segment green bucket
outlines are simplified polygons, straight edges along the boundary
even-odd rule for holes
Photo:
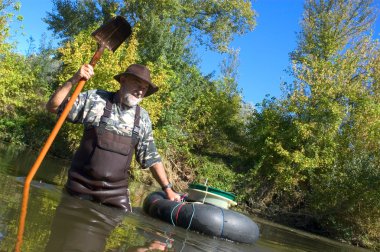
[[[202,185],[204,184],[193,183],[188,185],[190,189],[195,189],[200,190],[206,192],[207,190],[207,192],[215,194],[233,201],[235,200],[236,196],[235,194],[224,191],[213,187]]]

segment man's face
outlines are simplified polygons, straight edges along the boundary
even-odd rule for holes
[[[120,81],[121,86],[120,90],[120,94],[121,102],[122,103],[130,107],[133,106],[137,105],[142,99],[146,93],[149,87],[149,84],[141,80],[140,79],[130,75],[126,75],[128,76],[121,76]]]

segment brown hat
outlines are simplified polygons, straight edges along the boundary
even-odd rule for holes
[[[149,87],[144,97],[146,97],[158,91],[159,88],[154,84],[151,81],[150,72],[148,68],[146,66],[138,64],[132,64],[127,68],[125,72],[119,74],[114,76],[114,79],[120,82],[120,77],[124,75],[131,75],[136,77],[148,83]]]

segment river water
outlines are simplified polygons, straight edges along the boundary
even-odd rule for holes
[[[66,179],[67,170],[70,165],[69,161],[46,156],[33,181],[30,190],[24,233],[22,239],[21,251],[47,251],[52,252],[67,251],[146,251],[153,248],[167,251],[237,251],[260,251],[264,252],[285,251],[368,251],[273,223],[250,216],[260,227],[260,239],[253,245],[240,244],[210,237],[186,230],[147,216],[142,210],[142,203],[145,196],[150,192],[158,189],[135,182],[130,185],[132,193],[133,212],[127,214],[115,209],[103,206],[89,201],[76,199],[61,192]],[[0,251],[14,251],[18,229],[23,186],[24,180],[36,158],[38,153],[29,149],[16,147],[0,141]]]

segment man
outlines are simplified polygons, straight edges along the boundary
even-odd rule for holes
[[[158,87],[151,82],[150,72],[146,66],[134,64],[127,68],[125,72],[113,77],[120,83],[120,89],[115,93],[99,90],[91,90],[80,94],[74,104],[68,116],[67,120],[73,123],[83,123],[84,131],[80,146],[73,159],[65,189],[71,194],[86,198],[108,205],[115,206],[131,212],[128,185],[128,172],[134,150],[137,162],[144,168],[149,168],[156,180],[165,192],[169,200],[180,201],[180,196],[172,190],[172,186],[169,182],[160,157],[156,149],[153,138],[151,121],[147,112],[137,104],[144,98],[158,91]],[[56,90],[49,100],[46,106],[50,112],[61,114],[68,100],[68,95],[72,87],[82,79],[89,80],[94,74],[93,66],[85,64],[65,83]]]

